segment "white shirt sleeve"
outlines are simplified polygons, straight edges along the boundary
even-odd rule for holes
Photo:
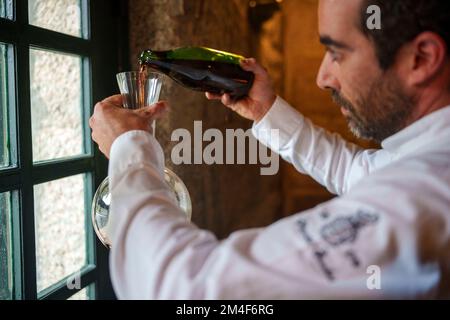
[[[410,201],[397,192],[395,209],[385,201],[392,189],[366,179],[348,196],[341,197],[304,213],[286,218],[266,228],[237,231],[221,242],[210,232],[199,229],[185,220],[163,178],[164,164],[161,147],[151,135],[142,131],[133,131],[120,136],[112,146],[109,174],[112,198],[108,237],[112,240],[110,259],[111,279],[117,295],[121,299],[253,299],[390,298],[427,296],[439,281],[439,267],[431,264],[421,266],[415,240],[417,230],[413,227],[418,214],[405,205]],[[439,221],[433,221],[433,225],[439,225]],[[385,178],[393,175],[389,171]],[[398,181],[405,184],[410,181]]]
[[[390,159],[384,150],[365,150],[354,144],[347,142],[337,134],[332,134],[313,124],[294,109],[285,101],[281,97],[277,97],[275,103],[262,120],[253,126],[253,135],[262,143],[291,163],[299,172],[310,175],[332,193],[340,195],[345,193],[364,176],[387,163]],[[272,130],[277,130],[279,139],[271,139]]]

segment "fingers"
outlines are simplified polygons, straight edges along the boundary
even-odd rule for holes
[[[229,94],[225,94],[219,95],[221,94],[215,94],[207,92],[206,93],[205,92],[206,96],[209,100],[220,100],[222,104],[223,104],[228,107],[229,107],[233,104],[233,100],[231,98]]]
[[[209,100],[220,100],[222,99],[222,95],[218,94],[214,94],[209,92],[205,92],[206,98]]]
[[[122,107],[122,101],[123,103],[122,96],[120,95],[116,95],[109,97],[100,102],[97,103],[94,108],[94,114],[101,112],[105,111],[104,110],[116,107]]]
[[[102,103],[106,103],[113,104],[113,105],[121,107],[123,104],[123,98],[121,94],[117,94],[109,97],[103,100]]]
[[[232,105],[233,103],[233,102],[229,94],[223,94],[221,100],[222,104],[223,104],[228,107]]]
[[[107,98],[99,102],[95,105],[93,114],[91,118],[89,120],[89,124],[92,129],[94,124],[95,124],[95,120],[98,118],[102,118],[106,115],[104,114],[109,114],[112,112],[116,112],[116,110],[121,109],[122,111],[123,100],[123,96],[119,94],[118,95],[114,95]]]
[[[161,103],[163,104],[157,104],[153,109],[153,114],[151,118],[154,120],[156,120],[166,116],[169,111],[169,105],[165,103]]]
[[[252,58],[247,58],[249,59],[245,59],[241,60],[241,66],[244,70],[253,72],[256,75],[263,75],[267,74],[267,71],[261,65],[256,62],[256,59]]]
[[[166,115],[168,112],[170,108],[168,103],[164,101],[161,101],[151,106],[136,110],[136,112],[145,117],[154,120],[158,119]]]
[[[94,119],[93,115],[91,118],[90,116],[89,123],[90,128],[93,128],[95,119]]]

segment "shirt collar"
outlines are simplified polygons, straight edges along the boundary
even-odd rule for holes
[[[382,143],[382,148],[389,152],[403,154],[412,152],[433,142],[439,141],[439,137],[445,136],[450,134],[450,106],[447,106],[432,113],[420,119],[401,131],[386,139]]]

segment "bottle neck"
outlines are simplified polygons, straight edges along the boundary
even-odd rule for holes
[[[186,47],[168,51],[159,51],[147,50],[143,51],[141,55],[139,60],[141,64],[148,64],[153,61],[176,60],[193,60],[204,61],[219,62],[231,64],[236,65],[240,65],[240,61],[245,58],[242,56],[226,52],[220,51],[213,49],[201,47]]]

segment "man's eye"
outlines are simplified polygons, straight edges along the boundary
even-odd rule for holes
[[[339,62],[342,58],[342,55],[340,53],[333,51],[330,52],[331,60],[331,61],[335,62]]]
[[[332,50],[328,50],[329,53],[331,57],[331,60],[334,62],[338,61],[340,59],[340,55],[336,52]]]

